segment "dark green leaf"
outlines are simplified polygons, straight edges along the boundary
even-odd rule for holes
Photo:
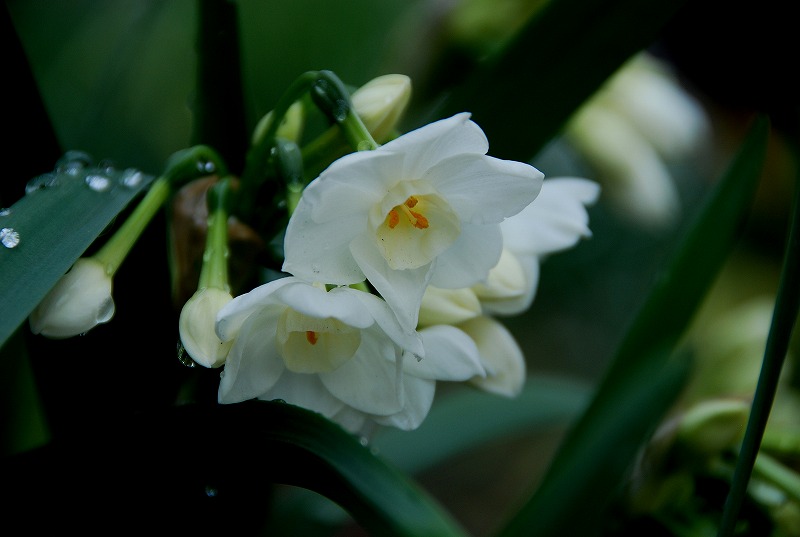
[[[659,279],[628,332],[586,412],[573,427],[559,450],[538,489],[522,509],[500,534],[504,537],[516,536],[587,535],[598,532],[606,509],[618,491],[635,455],[678,394],[688,371],[688,362],[683,355],[674,356],[674,348],[735,241],[750,205],[764,159],[769,123],[764,117],[757,120],[735,159],[693,224],[668,268]],[[582,516],[574,516],[577,509]]]

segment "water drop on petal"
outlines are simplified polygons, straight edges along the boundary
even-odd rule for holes
[[[110,189],[111,185],[110,179],[104,175],[95,174],[91,174],[86,176],[85,181],[88,186],[93,190],[99,192],[104,192]]]
[[[20,241],[20,237],[18,232],[12,228],[2,228],[0,231],[0,242],[4,247],[9,248],[14,248],[18,245]]]

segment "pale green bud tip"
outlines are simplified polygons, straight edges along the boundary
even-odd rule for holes
[[[355,91],[351,97],[353,107],[375,140],[379,143],[383,143],[390,135],[405,111],[411,97],[411,81],[409,77],[401,74],[388,74],[373,79]]]
[[[281,123],[277,128],[276,133],[276,137],[282,138],[296,142],[300,140],[302,133],[305,113],[301,102],[298,101],[292,104],[288,109]],[[271,123],[274,113],[271,111],[262,117],[253,132],[252,141],[252,145],[257,145],[261,142]]]
[[[33,311],[29,318],[31,331],[35,334],[41,334],[52,339],[62,339],[82,334],[99,324],[107,322],[114,316],[115,308],[112,296],[112,279],[101,262],[93,258],[81,258],[76,261],[72,267],[56,284]]]
[[[179,320],[179,331],[181,342],[185,350],[196,363],[208,368],[215,368],[223,365],[233,341],[225,342],[220,341],[215,332],[215,325],[217,313],[233,298],[228,292],[214,287],[199,289],[186,303],[182,309]]]
[[[695,452],[712,455],[734,446],[738,443],[744,433],[749,413],[750,407],[746,401],[730,399],[715,399],[696,404],[685,413],[679,425],[677,438],[678,442]]]

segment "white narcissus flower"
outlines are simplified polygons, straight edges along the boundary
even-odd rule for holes
[[[580,239],[591,237],[586,207],[596,203],[601,189],[598,184],[587,179],[564,177],[545,180],[537,199],[519,213],[503,221],[500,226],[503,234],[503,253],[497,266],[492,269],[487,280],[472,287],[485,312],[497,315],[513,315],[526,311],[533,301],[538,285],[540,262],[551,254],[573,247]]]
[[[181,311],[179,319],[179,333],[182,344],[185,350],[193,360],[204,367],[213,368],[219,367],[224,364],[231,342],[221,342],[215,332],[216,315],[233,298],[229,292],[215,287],[207,287],[198,290],[185,304]]]
[[[500,257],[502,246],[500,222],[522,210],[537,196],[544,175],[529,164],[487,157],[488,142],[483,132],[466,112],[410,132],[374,150],[351,153],[336,161],[307,187],[287,227],[283,270],[304,279],[346,285],[368,280],[393,309],[406,329],[416,328],[421,300],[428,283],[443,288],[466,288],[484,279]]]
[[[470,355],[443,352],[429,365],[423,356],[427,351],[419,334],[402,328],[391,310],[382,299],[369,293],[346,287],[337,287],[328,291],[294,277],[286,277],[271,282],[235,298],[222,309],[217,318],[216,332],[221,341],[234,341],[227,358],[219,388],[218,399],[221,404],[234,403],[255,398],[266,400],[279,399],[320,413],[353,432],[363,430],[366,425],[377,423],[408,429],[416,428],[427,414],[433,399],[436,378],[471,377],[482,373],[478,366],[469,367]],[[440,350],[435,341],[432,347],[435,353]]]
[[[112,293],[112,279],[101,262],[92,257],[78,259],[69,270],[48,293],[30,315],[29,320],[31,331],[35,334],[41,334],[52,339],[61,339],[83,334],[99,324],[107,322],[114,316],[115,308]]]

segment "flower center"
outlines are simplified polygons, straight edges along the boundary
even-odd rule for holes
[[[390,229],[394,229],[398,224],[400,220],[399,212],[405,215],[411,225],[418,229],[425,229],[429,227],[429,222],[427,218],[420,213],[412,210],[418,204],[419,200],[414,196],[409,196],[404,203],[395,207],[388,212],[386,219],[386,224]]]
[[[390,268],[396,270],[419,268],[428,264],[437,256],[452,245],[460,233],[460,221],[448,203],[429,185],[422,181],[404,181],[393,188],[382,201],[374,206],[370,215],[370,221],[374,231],[376,244]]]
[[[361,335],[359,330],[333,318],[316,318],[298,312],[290,308],[286,308],[279,319],[276,336],[278,348],[288,370],[298,373],[321,373],[335,370],[353,356],[361,343]]]

